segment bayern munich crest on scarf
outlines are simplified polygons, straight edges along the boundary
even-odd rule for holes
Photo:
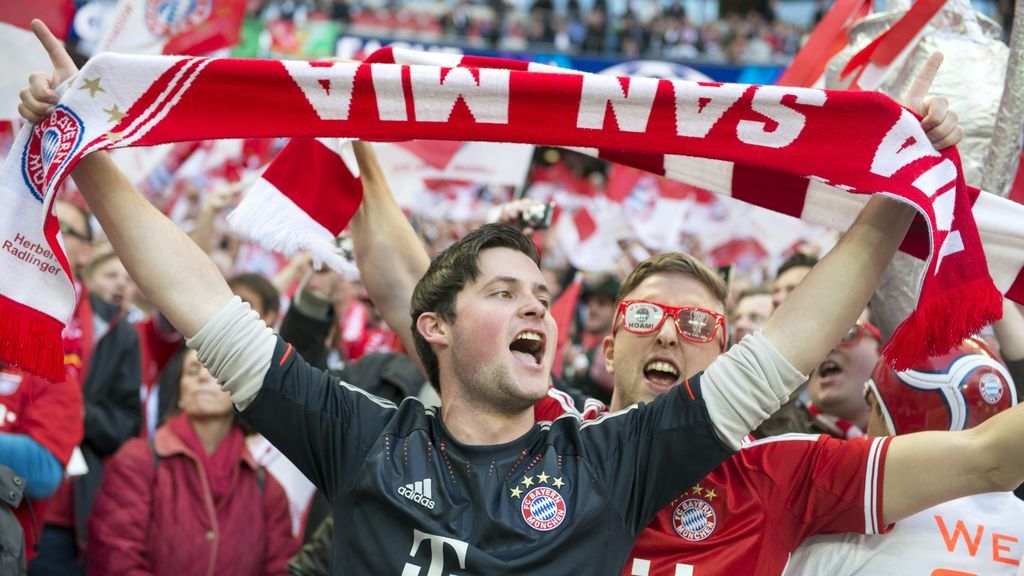
[[[145,15],[146,26],[151,33],[158,36],[173,36],[192,28],[207,20],[212,10],[212,0],[148,0],[146,4]]]
[[[712,534],[717,526],[716,514],[713,507],[706,501],[700,498],[691,498],[683,501],[676,506],[672,516],[673,525],[679,536],[689,541],[696,542],[704,540]]]
[[[58,105],[50,117],[32,128],[38,137],[31,138],[22,152],[21,169],[24,182],[37,201],[43,201],[45,181],[49,181],[62,170],[67,162],[78,149],[84,133],[82,120],[73,112],[63,105]]]
[[[566,516],[566,502],[556,489],[545,486],[539,486],[529,491],[523,498],[521,505],[521,510],[524,520],[533,528],[540,531],[549,531],[559,526],[564,520]]]

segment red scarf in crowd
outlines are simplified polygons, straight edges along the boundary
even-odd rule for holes
[[[882,94],[819,91],[813,89],[597,76],[519,65],[516,69],[473,68],[474,61],[455,56],[440,66],[381,63],[331,63],[101,54],[64,85],[61,101],[44,123],[22,128],[0,175],[0,319],[0,359],[53,378],[60,375],[59,347],[61,326],[71,315],[75,301],[51,206],[55,188],[83,156],[96,150],[200,139],[328,136],[380,140],[430,139],[513,142],[572,147],[673,177],[694,179],[705,188],[812,221],[830,218],[835,227],[846,228],[868,194],[883,193],[914,206],[921,213],[901,249],[928,261],[916,309],[891,338],[885,351],[900,368],[946,350],[1001,315],[1001,292],[1024,303],[1024,252],[1019,244],[987,258],[972,212],[981,204],[1001,210],[995,217],[1004,228],[1013,228],[1012,211],[981,197],[964,184],[956,149],[934,152],[915,116]]]
[[[244,435],[237,426],[233,426],[228,434],[212,454],[207,454],[186,414],[179,414],[169,421],[168,426],[184,443],[197,459],[208,481],[215,506],[219,506],[223,499],[229,495],[242,465],[241,454],[245,444]]]

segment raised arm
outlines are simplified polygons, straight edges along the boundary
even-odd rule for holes
[[[975,428],[957,432],[926,432],[897,436],[892,439],[886,457],[882,501],[884,522],[891,523],[945,501],[981,493],[1013,490],[1024,482],[1024,452],[1020,448],[1020,439],[1024,437],[1024,406],[1019,405],[991,418]]]
[[[1015,362],[1024,359],[1024,307],[1004,298],[1003,317],[993,325],[994,331],[999,343],[1000,353],[1005,362]],[[1024,383],[1018,382],[1018,389]]]
[[[185,337],[191,337],[232,297],[232,293],[212,260],[181,230],[141,195],[105,152],[96,152],[82,159],[72,173],[72,177],[107,235],[115,251],[133,279],[147,297]],[[52,74],[32,74],[29,89],[22,90],[19,111],[29,122],[37,122],[48,115],[58,98],[55,88],[62,82],[77,73],[77,69],[62,45],[40,20],[33,20],[33,30],[49,55],[54,67]]]
[[[350,223],[357,266],[363,283],[370,298],[387,324],[399,335],[406,350],[422,371],[413,341],[410,314],[413,288],[429,267],[430,257],[390,191],[383,172],[369,143],[355,142],[354,148],[364,189],[363,201]]]
[[[912,207],[881,196],[873,196],[838,244],[813,268],[811,272],[779,307],[763,328],[763,334],[797,370],[807,373],[813,369],[855,322],[867,303],[878,282],[902,241],[916,213]],[[924,117],[922,125],[934,147],[940,149],[956,144],[962,136],[962,131],[944,99],[938,98],[924,103],[925,97],[942,59],[941,54],[933,54],[907,94],[906,105]]]

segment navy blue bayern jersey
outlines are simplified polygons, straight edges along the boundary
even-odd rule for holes
[[[694,378],[651,403],[586,422],[570,416],[535,426],[519,439],[502,445],[470,446],[459,443],[447,432],[439,413],[410,398],[398,406],[368,394],[308,365],[279,338],[263,387],[242,415],[304,472],[331,501],[335,522],[331,574],[390,576],[616,574],[624,564],[640,531],[677,495],[700,480],[733,453],[717,438],[699,388],[699,378]]]

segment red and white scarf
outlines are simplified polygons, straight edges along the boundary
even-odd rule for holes
[[[60,374],[59,354],[52,358],[40,349],[59,348],[60,326],[72,315],[74,295],[51,207],[55,187],[85,154],[104,149],[211,138],[342,137],[376,140],[434,139],[514,142],[574,147],[804,219],[845,229],[870,193],[883,193],[915,206],[921,215],[901,249],[929,261],[916,308],[886,346],[897,367],[945,350],[1001,315],[1000,292],[1024,302],[1024,244],[1017,229],[1021,212],[1011,203],[970,190],[964,183],[956,149],[935,153],[913,114],[881,94],[830,92],[810,89],[596,76],[523,65],[509,68],[471,68],[475,59],[455,57],[439,66],[380,63],[330,63],[102,54],[65,84],[61,101],[46,122],[22,129],[0,174],[0,196],[6,209],[0,215],[0,359],[55,378]],[[972,211],[993,218],[994,240],[980,238]]]

